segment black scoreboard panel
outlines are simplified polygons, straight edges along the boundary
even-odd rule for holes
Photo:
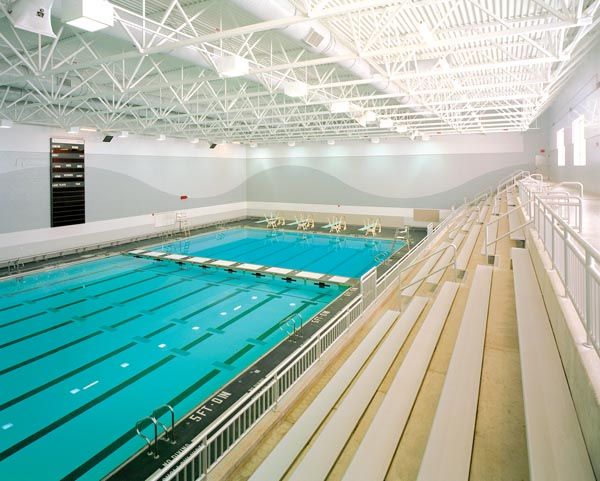
[[[51,226],[55,227],[85,223],[85,163],[84,140],[76,140],[50,139],[51,215]]]

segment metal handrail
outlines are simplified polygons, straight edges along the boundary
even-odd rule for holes
[[[455,244],[451,243],[441,247],[435,250],[426,256],[418,259],[402,269],[397,272],[399,276],[404,272],[410,269],[424,261],[432,257],[440,252],[444,252],[446,249],[451,248],[453,249],[453,258],[457,258],[456,257],[457,248]],[[427,277],[432,274],[431,272]]]
[[[564,181],[566,182],[561,182],[555,185],[551,190],[554,190],[562,186],[575,186],[579,188],[579,195],[582,199],[584,195],[583,185],[581,182],[569,181]]]
[[[455,279],[457,278],[456,261],[456,256],[454,251],[453,257],[453,261],[448,263],[433,271],[415,280],[413,280],[408,284],[404,284],[399,287],[400,293],[411,286],[421,282],[426,279],[437,273],[446,269],[452,265],[455,273]]]
[[[157,420],[152,416],[148,416],[137,421],[135,426],[136,434],[144,440],[148,446],[147,455],[153,455],[154,459],[159,459],[158,448],[158,431]],[[144,423],[149,420],[154,426],[154,449],[152,449],[152,441],[148,436],[144,434],[141,427]]]
[[[158,424],[162,427],[165,434],[165,439],[169,440],[171,444],[175,444],[175,436],[174,432],[175,424],[175,415],[174,410],[172,406],[168,404],[164,404],[154,410],[151,416],[156,420]],[[160,420],[160,416],[166,412],[170,412],[171,416],[171,426],[170,431]]]
[[[485,255],[489,255],[488,252],[488,247],[494,244],[499,240],[505,236],[500,237],[495,239],[488,243],[488,227],[498,222],[503,218],[506,217],[513,212],[521,208],[520,204],[519,206],[514,207],[503,214],[499,215],[493,220],[489,222],[485,225],[484,232],[484,240],[485,244],[484,245]],[[519,230],[522,226],[509,231],[509,235]]]

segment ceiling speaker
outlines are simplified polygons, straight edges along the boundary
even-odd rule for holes
[[[9,7],[8,16],[11,22],[16,28],[54,38],[57,38],[52,29],[51,20],[51,10],[54,0],[18,0]]]
[[[103,139],[103,142],[107,142],[107,143],[112,141],[114,136],[110,135],[106,135]]]

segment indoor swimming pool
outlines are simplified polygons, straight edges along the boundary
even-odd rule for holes
[[[99,480],[145,446],[135,431],[136,422],[164,404],[173,406],[178,420],[216,392],[288,336],[286,321],[299,312],[306,322],[346,290],[344,286],[319,287],[310,283],[288,283],[279,277],[258,278],[246,273],[187,266],[120,255],[0,281],[0,479],[15,481],[74,479]],[[221,242],[213,235],[190,240],[190,250],[214,249],[214,255],[267,256],[263,243],[271,241],[245,229],[223,233],[228,242]],[[274,261],[293,261],[293,256],[311,248],[297,240],[298,248],[269,245]],[[325,245],[306,262],[316,263],[331,247]],[[328,264],[344,273],[342,257]],[[348,261],[359,252],[351,247],[342,256]]]
[[[404,246],[405,242],[370,238],[286,231],[280,230],[274,231],[250,228],[234,228],[189,238],[160,246],[159,250],[163,250],[172,253],[190,255],[292,269],[357,278],[392,254],[392,250],[398,250]]]

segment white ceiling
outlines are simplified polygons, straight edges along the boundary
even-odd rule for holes
[[[31,124],[92,127],[108,132],[126,130],[134,133],[233,142],[277,142],[376,137],[381,138],[422,134],[519,131],[527,129],[570,75],[600,30],[600,0],[137,0],[113,0],[116,26],[93,34],[61,23],[60,0],[54,6],[52,23],[57,40],[14,29],[6,17],[9,1],[0,1],[0,117]],[[213,67],[216,58],[234,53],[250,61],[250,73],[244,77],[222,79]],[[330,33],[334,52],[318,53],[297,35],[309,27]],[[299,99],[284,95],[284,86],[292,80],[308,83],[308,95]],[[355,113],[331,113],[331,103],[345,99],[355,104]],[[363,125],[356,119],[367,111],[375,112],[376,121]],[[382,119],[392,119],[394,128],[378,126]],[[397,133],[396,126],[406,126],[406,132]],[[422,21],[430,38],[418,26]],[[262,3],[263,11],[252,9]]]

